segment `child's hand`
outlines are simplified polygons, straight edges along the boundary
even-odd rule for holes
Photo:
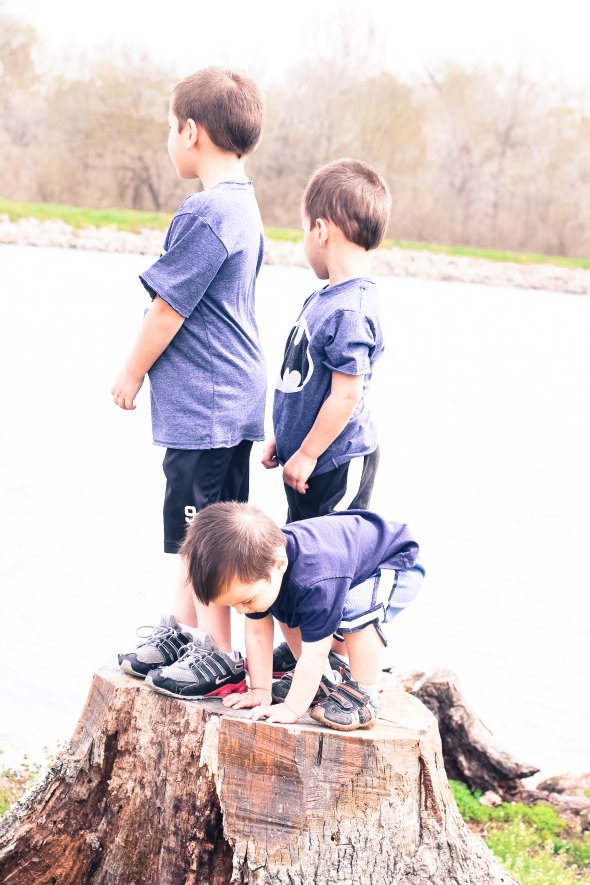
[[[307,480],[313,471],[317,463],[317,459],[312,458],[304,454],[298,449],[286,463],[283,469],[283,482],[301,494],[305,494],[309,486]]]
[[[144,381],[145,375],[140,378],[132,377],[126,369],[120,372],[115,381],[111,390],[114,403],[124,410],[132,410],[136,408],[134,400]]]
[[[234,693],[225,697],[222,702],[224,706],[236,709],[254,707],[262,705],[269,706],[272,702],[272,697],[270,691],[259,689],[253,689],[243,693]]]
[[[278,467],[277,449],[274,437],[273,437],[267,441],[263,450],[261,461],[262,465],[267,469],[270,469]]]
[[[292,713],[284,703],[275,705],[269,706],[261,706],[253,711],[250,718],[253,722],[264,717],[268,723],[294,724],[299,717]]]

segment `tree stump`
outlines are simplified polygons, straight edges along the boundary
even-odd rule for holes
[[[499,866],[485,844],[463,823],[448,787],[436,721],[423,704],[399,688],[388,687],[382,695],[381,719],[374,729],[341,734],[305,720],[291,726],[252,722],[238,712],[226,712],[217,701],[187,702],[166,698],[116,670],[104,668],[95,675],[86,706],[69,747],[41,785],[6,815],[0,826],[0,881],[5,885],[275,885],[419,885],[497,885],[516,882]]]

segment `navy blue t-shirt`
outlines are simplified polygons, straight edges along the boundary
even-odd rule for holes
[[[288,564],[277,599],[267,612],[248,614],[249,618],[258,619],[270,614],[290,627],[300,627],[303,642],[318,641],[334,633],[340,624],[346,599],[356,586],[372,576],[380,567],[401,570],[410,569],[415,564],[419,549],[406,525],[386,520],[372,511],[347,510],[288,524],[282,530],[285,537]]]
[[[185,318],[185,322],[149,371],[153,438],[155,444],[178,449],[204,449],[235,446],[243,440],[262,440],[264,436],[266,369],[254,312],[255,283],[263,257],[263,228],[252,182],[244,181],[223,181],[214,187],[188,197],[174,216],[166,237],[163,255],[139,277],[152,297],[158,295]]]
[[[354,458],[368,455],[377,448],[377,434],[370,415],[366,399],[374,364],[383,351],[376,282],[369,278],[355,278],[333,286],[327,286],[315,292],[306,300],[296,323],[287,340],[283,362],[274,394],[273,423],[279,463],[283,466],[300,446],[311,429],[324,402],[330,393],[333,371],[352,376],[364,375],[363,393],[354,413],[341,433],[319,457],[312,476],[329,471]]]

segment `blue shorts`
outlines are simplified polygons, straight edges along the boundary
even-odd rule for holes
[[[373,623],[384,645],[388,645],[383,626],[390,622],[414,600],[420,588],[425,573],[422,565],[416,564],[412,569],[403,570],[382,569],[363,582],[351,588],[347,597],[340,624],[334,636],[341,641],[347,633],[355,633]]]

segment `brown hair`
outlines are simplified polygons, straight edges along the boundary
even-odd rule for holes
[[[384,238],[391,207],[391,197],[385,181],[371,166],[358,160],[344,158],[332,162],[318,169],[312,176],[303,194],[303,208],[312,228],[317,218],[323,218],[333,222],[343,233],[347,239],[368,251],[377,248]]]
[[[229,502],[211,504],[196,514],[189,526],[179,552],[186,559],[188,575],[197,599],[204,604],[209,604],[228,588],[232,580],[250,583],[269,576],[279,550],[285,547],[285,539],[281,531],[274,521],[258,508],[246,503]]]
[[[262,128],[264,109],[262,96],[257,86],[250,78],[233,70],[215,67],[210,67],[201,70],[179,82],[173,90],[172,99],[172,110],[178,121],[180,132],[189,118],[202,125],[215,145],[223,150],[235,153],[239,158],[252,152],[260,139]]]

